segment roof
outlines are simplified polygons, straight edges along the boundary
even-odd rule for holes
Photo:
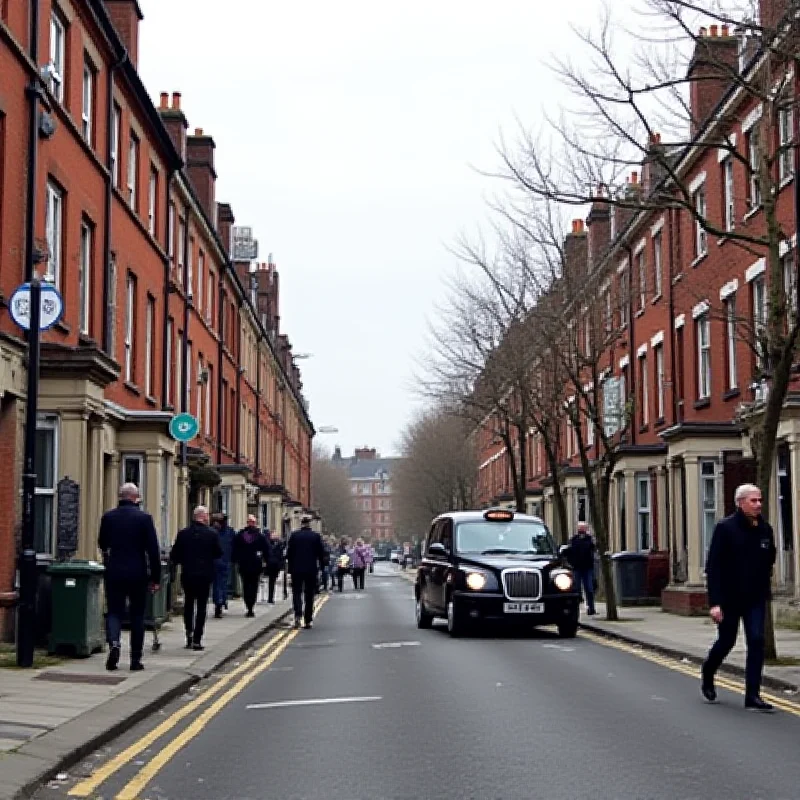
[[[360,459],[352,458],[350,459],[343,459],[340,463],[348,469],[350,480],[380,480],[380,471],[386,472],[385,479],[391,479],[394,467],[398,464],[401,459],[397,458],[388,458]]]
[[[491,509],[484,509],[484,510],[449,512],[440,515],[435,519],[451,519],[455,522],[467,522],[482,521],[486,512]],[[539,517],[522,513],[514,512],[513,518],[515,521],[534,522],[543,524],[543,520]]]

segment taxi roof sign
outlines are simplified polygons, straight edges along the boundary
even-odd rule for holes
[[[514,511],[507,509],[489,509],[484,514],[484,518],[489,521],[509,521],[514,519]]]

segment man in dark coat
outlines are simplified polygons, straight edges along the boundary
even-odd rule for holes
[[[275,603],[274,595],[278,576],[285,566],[285,546],[283,541],[277,531],[268,532],[268,544],[266,564],[266,572],[268,579],[268,601],[270,605]]]
[[[773,706],[759,697],[764,658],[765,620],[773,566],[777,557],[772,528],[761,516],[762,496],[759,488],[751,483],[736,488],[735,499],[737,509],[734,514],[718,522],[714,530],[706,564],[707,586],[711,619],[718,625],[718,637],[703,665],[701,691],[707,702],[717,702],[713,676],[736,643],[740,619],[743,623],[747,644],[745,679],[745,707],[750,710],[773,712]]]
[[[578,523],[577,532],[570,540],[569,561],[573,568],[576,580],[586,599],[588,615],[596,615],[594,600],[594,562],[596,546],[589,530],[587,523],[582,521]]]
[[[215,609],[215,618],[221,618],[223,609],[228,610],[228,591],[232,558],[233,543],[236,532],[229,526],[227,516],[221,513],[212,514],[212,526],[218,533],[222,550],[222,555],[215,563],[215,573],[212,592]]]
[[[184,620],[187,649],[202,650],[202,638],[204,630],[208,600],[215,571],[215,561],[223,555],[217,531],[208,526],[209,517],[208,508],[199,505],[194,511],[192,524],[178,533],[170,554],[172,564],[181,566],[181,582],[184,594]]]
[[[290,534],[287,550],[287,565],[292,578],[293,603],[295,618],[295,627],[299,628],[304,617],[305,628],[310,629],[313,623],[313,606],[318,584],[319,571],[325,562],[325,552],[320,534],[311,528],[311,517],[305,515],[301,520],[301,528]]]
[[[236,534],[233,545],[233,562],[237,564],[242,584],[242,593],[247,611],[246,617],[255,617],[254,606],[257,599],[259,582],[267,555],[268,543],[257,523],[257,518],[253,515],[249,515],[247,519],[247,526]]]
[[[106,630],[109,652],[106,663],[107,670],[116,670],[121,652],[121,627],[127,603],[129,609],[130,629],[130,669],[136,671],[144,668],[141,661],[144,639],[144,617],[148,587],[157,592],[160,583],[161,557],[158,540],[152,516],[139,508],[139,492],[136,484],[126,483],[120,488],[118,507],[105,513],[101,520],[98,545],[103,554],[107,605]]]

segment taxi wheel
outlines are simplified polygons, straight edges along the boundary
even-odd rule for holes
[[[560,638],[576,638],[578,627],[578,620],[567,620],[558,624],[558,634]]]
[[[419,629],[427,629],[432,627],[433,619],[434,619],[432,614],[428,613],[421,598],[417,598],[416,603],[416,624]]]
[[[452,597],[448,599],[447,608],[447,628],[450,636],[456,638],[464,635],[467,626],[463,618],[463,612],[459,613]]]

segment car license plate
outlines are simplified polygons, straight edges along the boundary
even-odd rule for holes
[[[544,613],[545,608],[543,602],[529,603],[522,603],[506,602],[504,605],[504,613]]]

